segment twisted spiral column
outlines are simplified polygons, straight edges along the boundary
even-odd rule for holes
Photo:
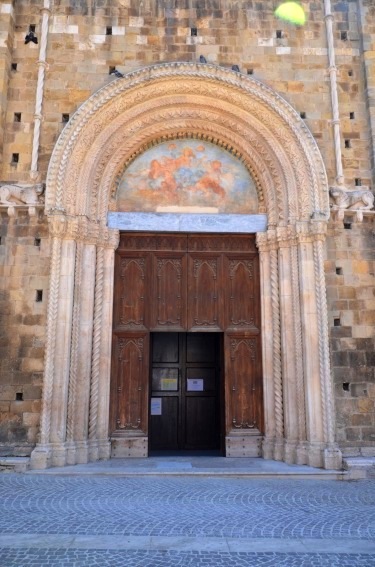
[[[281,340],[280,317],[280,304],[279,281],[278,254],[278,249],[274,246],[270,251],[271,285],[272,318],[273,340],[273,373],[275,408],[275,433],[276,437],[275,450],[275,460],[282,460],[283,456],[284,421],[283,410],[282,372],[281,353]]]
[[[271,280],[270,251],[267,233],[258,233],[256,241],[260,257],[261,306],[261,314],[262,326],[261,330],[262,342],[262,358],[263,380],[264,405],[265,417],[265,435],[262,446],[262,454],[265,459],[274,459],[274,452],[276,431],[275,418],[275,400],[273,370],[273,339],[272,316]]]
[[[103,297],[104,271],[104,247],[98,247],[96,253],[96,276],[95,283],[94,316],[92,355],[91,381],[90,392],[89,421],[88,436],[91,443],[97,439],[97,421],[98,415],[99,393],[100,362],[102,331]]]
[[[294,331],[295,355],[296,391],[297,401],[298,438],[297,455],[297,464],[306,464],[306,414],[305,395],[304,378],[303,355],[302,324],[301,316],[300,299],[299,270],[298,252],[296,244],[291,247],[291,277],[292,283],[293,309]]]
[[[71,348],[70,372],[68,398],[67,417],[67,441],[71,443],[74,439],[75,419],[76,394],[77,378],[78,347],[80,332],[80,308],[81,304],[80,299],[80,294],[82,275],[82,255],[83,243],[79,242],[77,245],[75,263],[75,274],[73,308],[73,323]]]
[[[319,356],[322,413],[324,436],[324,441],[329,444],[334,444],[334,432],[333,403],[333,391],[331,383],[329,353],[328,319],[323,255],[323,242],[319,237],[314,243],[313,247],[314,255],[314,262],[316,293],[317,311],[318,318]]]

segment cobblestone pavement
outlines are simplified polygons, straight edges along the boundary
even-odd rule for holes
[[[333,567],[337,566],[364,567],[375,565],[375,481],[352,482],[242,479],[141,477],[125,478],[95,477],[61,477],[34,475],[2,474],[0,478],[0,567],[43,566],[74,567],[115,566],[147,567],[198,566],[311,566]]]

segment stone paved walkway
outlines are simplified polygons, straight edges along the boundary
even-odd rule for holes
[[[260,566],[373,567],[375,563],[375,481],[348,482],[330,481],[277,480],[192,477],[137,477],[125,478],[111,477],[2,474],[0,478],[0,567],[19,567],[23,566],[90,567],[147,567]]]

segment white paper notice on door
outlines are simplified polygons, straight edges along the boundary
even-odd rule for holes
[[[151,415],[162,415],[162,398],[151,398]]]
[[[187,391],[204,391],[204,380],[202,379],[187,379]]]

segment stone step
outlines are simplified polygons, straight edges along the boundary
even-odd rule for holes
[[[228,478],[232,477],[239,478],[268,479],[309,480],[328,480],[341,481],[352,480],[348,472],[344,471],[319,471],[315,473],[289,473],[251,472],[235,471],[231,472],[227,471],[154,471],[101,471],[69,471],[67,466],[65,471],[50,469],[29,471],[29,474],[56,476],[106,476],[127,478],[134,477],[193,477]]]
[[[375,457],[345,457],[343,460],[343,468],[348,472],[350,480],[357,480],[369,478],[375,479]]]
[[[12,472],[23,473],[27,472],[30,468],[30,457],[0,457],[0,472]]]

